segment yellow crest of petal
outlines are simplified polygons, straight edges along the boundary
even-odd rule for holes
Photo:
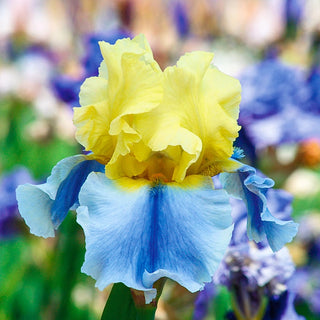
[[[226,170],[233,170],[237,166],[230,158],[233,152],[233,143],[238,134],[240,128],[237,123],[239,111],[240,95],[241,88],[238,80],[224,74],[210,64],[214,55],[204,52],[195,52],[184,55],[178,62],[176,66],[167,68],[164,72],[163,99],[159,107],[151,111],[152,116],[144,119],[140,118],[143,138],[152,150],[163,154],[174,162],[174,167],[172,173],[172,180],[180,182],[184,179],[186,175],[203,174],[212,176]],[[157,119],[156,123],[151,119]]]
[[[158,106],[162,96],[162,73],[158,65],[153,59],[151,50],[144,36],[138,36],[132,40],[128,39],[120,39],[113,45],[103,42],[99,42],[103,60],[99,69],[99,76],[88,78],[83,84],[80,91],[80,108],[74,108],[74,123],[77,128],[76,135],[77,140],[88,150],[92,151],[96,159],[106,164],[106,175],[112,178],[116,178],[125,175],[133,176],[139,174],[143,167],[130,153],[136,144],[140,144],[139,150],[144,154],[150,149],[146,146],[141,146],[141,134],[136,129],[136,118]]]

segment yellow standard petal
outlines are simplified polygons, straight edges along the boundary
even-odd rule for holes
[[[87,79],[81,87],[80,96],[81,108],[74,108],[74,123],[77,127],[76,138],[88,151],[92,151],[95,158],[106,165],[106,175],[111,178],[116,178],[122,176],[134,176],[139,174],[146,168],[131,154],[135,144],[140,146],[135,150],[141,150],[143,157],[151,151],[147,146],[141,145],[141,135],[136,129],[135,121],[139,115],[150,111],[158,105],[162,97],[162,73],[158,65],[153,59],[151,49],[143,36],[138,36],[132,40],[128,39],[118,40],[114,46],[104,42],[100,42],[101,51],[104,59],[99,69],[99,76]]]
[[[193,52],[185,55],[178,61],[177,66],[167,68],[164,72],[164,94],[163,99],[159,107],[151,111],[151,116],[139,118],[142,135],[149,147],[154,151],[164,155],[164,162],[170,159],[172,172],[171,179],[180,182],[188,175],[201,174],[212,176],[225,170],[233,170],[237,165],[230,158],[233,152],[233,143],[238,134],[240,128],[237,123],[237,119],[239,111],[240,95],[241,88],[237,80],[224,74],[210,64],[214,55],[204,52]],[[157,119],[156,123],[153,119]]]

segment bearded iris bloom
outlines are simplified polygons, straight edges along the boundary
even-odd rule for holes
[[[77,128],[76,139],[91,153],[67,158],[58,163],[44,185],[24,185],[16,189],[20,212],[33,233],[38,236],[51,237],[70,209],[76,209],[78,222],[84,230],[86,241],[86,253],[82,271],[96,279],[98,288],[103,289],[110,283],[122,282],[129,287],[144,291],[147,304],[156,296],[154,282],[163,277],[171,278],[193,292],[202,289],[205,283],[209,282],[223,257],[231,238],[233,227],[228,192],[243,195],[249,209],[250,224],[249,228],[258,242],[265,234],[276,250],[292,239],[296,232],[296,223],[277,220],[267,211],[264,190],[272,186],[271,180],[261,182],[251,167],[245,166],[232,158],[234,151],[233,144],[240,128],[237,123],[240,99],[240,86],[238,81],[226,75],[210,64],[214,55],[206,52],[195,52],[184,55],[175,66],[161,70],[152,55],[151,50],[143,35],[132,39],[119,39],[114,46],[100,41],[100,47],[103,58],[99,71],[99,76],[88,78],[81,87],[80,98],[81,108],[74,108],[74,123]],[[215,190],[211,177],[222,172],[226,174],[225,189]]]
[[[263,61],[245,70],[241,77],[241,81],[243,92],[241,106],[240,122],[245,130],[247,136],[256,149],[261,149],[271,146],[275,146],[286,144],[298,143],[308,139],[320,137],[319,120],[319,100],[317,96],[319,91],[317,76],[317,72],[314,71],[307,82],[303,73],[300,69],[284,64],[277,58],[271,58]],[[292,127],[297,128],[297,130],[291,130]]]
[[[288,290],[288,283],[294,272],[295,268],[288,250],[285,247],[275,254],[267,247],[263,248],[259,248],[252,246],[247,243],[243,243],[235,246],[230,246],[224,259],[215,275],[215,283],[225,286],[232,292],[233,298],[233,311],[236,316],[229,319],[261,319],[265,320],[272,319],[281,319],[304,320],[295,311],[293,302],[295,294]],[[266,309],[263,300],[266,296],[268,299],[268,305]]]
[[[18,231],[15,221],[16,220],[18,211],[16,198],[15,193],[16,188],[19,184],[29,182],[34,182],[29,172],[25,167],[19,167],[6,174],[0,176],[0,241],[8,237],[15,235]]]

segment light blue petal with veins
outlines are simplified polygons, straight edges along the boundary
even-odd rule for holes
[[[258,176],[255,169],[252,166],[244,165],[234,173],[224,173],[220,174],[220,179],[224,188],[226,189],[229,194],[244,201],[247,207],[248,214],[247,227],[248,238],[257,242],[260,242],[266,238],[272,250],[277,251],[281,249],[287,242],[290,242],[297,232],[298,225],[292,221],[283,221],[274,217],[270,212],[267,206],[267,200],[265,194],[268,189],[273,187],[274,183],[271,179]]]
[[[192,292],[196,291],[202,288],[205,282],[210,282],[212,276],[223,257],[230,240],[233,228],[228,194],[223,190],[214,190],[210,177],[203,178],[203,184],[195,186],[191,183],[186,182],[182,184],[173,183],[153,185],[147,183],[129,191],[122,188],[117,180],[109,180],[104,174],[96,173],[91,173],[81,189],[79,196],[79,203],[77,220],[84,230],[86,241],[86,253],[82,271],[97,280],[96,286],[101,290],[111,283],[122,282],[129,287],[145,291],[146,302],[150,302],[156,294],[156,290],[152,288],[154,282],[163,277],[168,277],[178,282]]]
[[[18,203],[18,207],[21,215],[24,219],[26,223],[30,228],[30,232],[38,236],[41,236],[45,238],[54,236],[54,229],[53,224],[51,220],[51,207],[54,200],[51,199],[44,185],[39,185],[25,184],[19,186],[16,190],[16,195]]]
[[[56,194],[55,200],[51,208],[51,218],[56,229],[59,226],[66,216],[68,212],[73,206],[78,204],[78,198],[79,192],[89,173],[93,172],[104,172],[104,167],[105,166],[94,160],[85,160],[76,164],[71,170],[66,178],[60,184]]]
[[[86,156],[82,155],[76,155],[62,160],[54,167],[51,174],[46,183],[39,185],[25,184],[18,187],[16,191],[16,195],[18,203],[18,207],[21,215],[25,220],[26,224],[30,227],[30,232],[34,234],[45,238],[54,236],[54,231],[60,224],[65,217],[68,211],[77,201],[80,188],[88,174],[94,169],[100,168],[96,161],[92,160],[87,160]]]

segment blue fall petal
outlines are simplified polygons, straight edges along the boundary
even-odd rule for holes
[[[89,173],[93,172],[103,172],[105,166],[94,160],[84,160],[75,165],[68,174],[67,178],[62,181],[57,191],[56,196],[51,208],[51,218],[56,229],[59,226],[66,216],[69,210],[73,205],[78,203],[78,198],[79,192]]]
[[[50,216],[50,209],[53,201],[49,195],[49,191],[45,189],[45,184],[39,185],[25,184],[19,186],[16,191],[17,198],[19,211],[21,215],[24,219],[26,223],[30,228],[30,232],[38,236],[41,236],[45,238],[54,236],[54,230],[52,222]]]
[[[94,170],[101,171],[103,166],[98,163],[94,160],[87,160],[86,156],[82,155],[77,155],[61,160],[53,169],[51,175],[44,184],[39,185],[25,184],[18,187],[16,191],[18,206],[21,216],[25,219],[26,223],[30,228],[30,232],[34,234],[45,238],[54,236],[54,229],[57,229],[65,217],[69,209],[77,204],[79,191],[83,183],[90,172]]]
[[[220,179],[224,188],[226,189],[229,194],[244,201],[247,207],[248,216],[247,221],[247,231],[249,239],[260,243],[266,237],[270,246],[273,251],[278,251],[288,242],[290,242],[297,232],[298,225],[292,221],[283,221],[274,217],[270,212],[267,206],[267,200],[265,195],[268,189],[273,187],[274,183],[272,179],[260,177],[256,174],[256,170],[252,167],[247,165],[243,165],[234,173],[224,173],[220,174]]]
[[[170,278],[178,282],[192,292],[199,290],[209,281],[222,259],[230,240],[233,228],[229,198],[225,190],[214,190],[210,177],[203,177],[200,184],[190,183],[190,179],[186,178],[185,182],[181,184],[175,183],[152,185],[148,182],[141,184],[141,180],[136,180],[125,178],[117,180],[110,180],[102,173],[90,173],[79,194],[79,201],[80,205],[77,210],[77,220],[84,230],[86,241],[86,253],[82,271],[97,280],[96,286],[101,290],[111,283],[122,282],[129,287],[145,291],[146,303],[150,302],[155,297],[156,289],[152,288],[154,282],[163,277]],[[122,187],[121,181],[129,181],[132,185],[139,184],[131,189]]]

